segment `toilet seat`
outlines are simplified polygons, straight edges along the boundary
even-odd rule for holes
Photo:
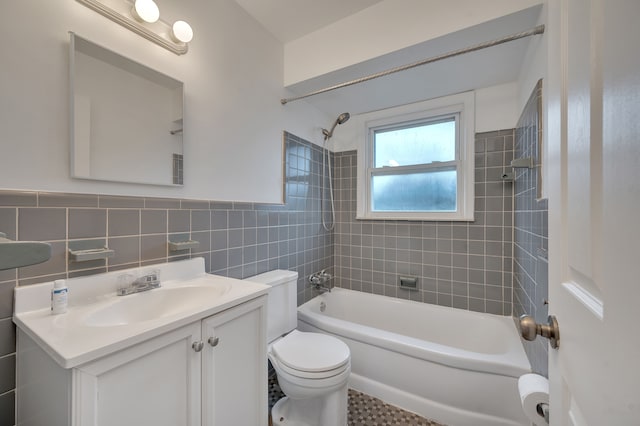
[[[318,333],[311,333],[294,330],[289,334],[271,345],[270,357],[282,370],[293,376],[311,379],[322,379],[338,375],[350,368],[350,352],[348,347],[345,343],[334,337]]]
[[[290,374],[281,368],[281,364],[274,366],[278,376],[278,381],[286,395],[292,396],[291,392],[287,393],[285,390],[286,386],[285,382],[295,385],[300,389],[314,389],[326,391],[329,389],[342,384],[347,380],[351,372],[350,363],[343,368],[335,371],[325,377],[319,377],[311,378],[302,376],[298,371],[296,374]]]
[[[350,371],[350,362],[349,360],[339,368],[332,370],[317,372],[308,372],[291,368],[287,366],[271,354],[268,356],[278,374],[284,374],[290,377],[294,377],[302,380],[319,381],[340,375],[346,371]]]

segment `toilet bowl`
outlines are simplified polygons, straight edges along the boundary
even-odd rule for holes
[[[286,397],[277,402],[272,411],[273,425],[320,426],[346,425],[347,420],[348,381],[350,373],[350,354],[348,346],[337,338],[317,333],[308,333],[295,330],[269,346],[268,357],[276,372],[279,384]]]
[[[348,405],[348,381],[351,370],[349,347],[342,341],[334,337],[318,333],[301,332],[295,329],[297,322],[297,311],[296,294],[297,272],[276,270],[246,279],[273,286],[268,295],[267,320],[267,335],[269,343],[267,356],[275,370],[281,390],[286,396],[275,404],[271,412],[274,425],[299,426],[346,426]]]
[[[278,376],[278,381],[283,392],[291,399],[304,399],[316,397],[340,388],[345,385],[348,380],[350,372],[350,354],[348,346],[341,341],[333,337],[317,333],[308,333],[295,330],[289,334],[271,345],[268,352],[268,356]]]

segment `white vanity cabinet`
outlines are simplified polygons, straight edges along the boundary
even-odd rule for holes
[[[254,426],[267,425],[266,318],[266,294],[236,306],[100,358],[69,369],[62,368],[25,333],[18,329],[18,425],[125,426]]]

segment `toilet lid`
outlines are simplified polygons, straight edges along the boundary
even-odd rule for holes
[[[301,371],[314,372],[327,371],[336,369],[342,366],[348,362],[350,357],[350,352],[349,348],[345,343],[334,337],[319,333],[300,332],[295,330],[280,340],[273,344],[272,349],[273,353],[281,363],[293,369]]]

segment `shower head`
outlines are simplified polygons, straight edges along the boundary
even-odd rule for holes
[[[347,112],[343,112],[345,113],[340,114],[332,126],[330,130],[322,129],[323,134],[325,137],[325,139],[331,138],[334,130],[337,125],[340,124],[340,125],[344,123],[349,120],[350,116],[351,115]]]
[[[348,112],[344,112],[338,116],[337,121],[336,119],[337,124],[342,124],[349,120],[350,119],[350,115]]]

